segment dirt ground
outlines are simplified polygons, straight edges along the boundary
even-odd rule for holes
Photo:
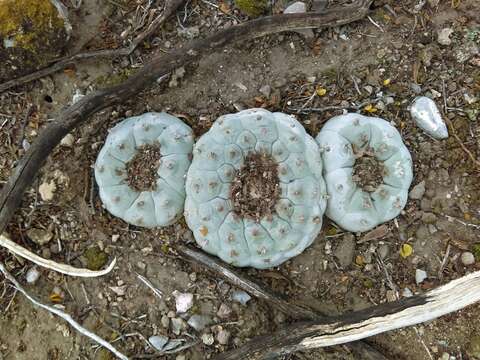
[[[411,198],[401,215],[372,234],[344,233],[325,218],[322,233],[305,252],[279,267],[268,270],[241,269],[268,287],[284,294],[294,301],[331,314],[351,311],[425,291],[480,268],[480,220],[480,170],[468,156],[480,158],[480,6],[479,0],[377,1],[368,19],[345,26],[316,32],[314,38],[291,32],[230,46],[177,71],[164,81],[122,104],[97,113],[52,153],[8,228],[11,238],[47,258],[77,266],[99,267],[116,256],[119,264],[109,275],[94,279],[71,278],[40,269],[40,279],[34,284],[25,284],[25,275],[33,265],[1,249],[0,257],[29,291],[47,303],[57,303],[88,329],[107,339],[132,358],[200,360],[241,345],[256,335],[269,333],[291,320],[269,305],[252,298],[245,306],[231,299],[235,288],[201,269],[180,260],[171,249],[172,242],[195,243],[183,220],[165,229],[147,230],[128,225],[102,208],[91,168],[110,128],[125,117],[151,111],[166,111],[178,116],[193,128],[196,136],[203,134],[218,116],[254,106],[294,114],[314,137],[325,121],[347,108],[357,107],[361,113],[382,116],[398,128],[414,160],[414,186],[423,182],[426,188]],[[81,61],[74,67],[32,83],[0,94],[0,186],[7,180],[15,164],[42,129],[77,96],[122,81],[147,62],[150,57],[246,19],[230,2],[193,0],[186,3],[151,40],[143,44],[131,56],[109,60]],[[109,354],[45,311],[34,307],[5,281],[1,285],[0,359],[111,359]],[[476,305],[429,323],[380,335],[368,339],[392,359],[480,359],[480,305]],[[138,26],[138,13],[151,2],[151,11],[162,8],[163,1],[121,0],[85,0],[81,2],[66,1],[74,28],[73,36],[67,46],[68,53],[119,46],[144,28]],[[450,123],[450,138],[440,141],[432,139],[414,125],[407,108],[417,94],[433,97]],[[145,340],[156,334],[194,344],[181,352],[158,356]],[[284,359],[352,359],[346,348],[339,347],[293,354]],[[182,317],[175,312],[174,291],[194,294],[193,307]],[[206,316],[212,323],[199,332],[186,323],[193,314]],[[55,183],[52,200],[42,200],[39,188]],[[140,273],[164,294],[160,300],[138,277]],[[462,263],[461,253],[472,252],[478,261],[468,267]],[[453,30],[448,40],[439,42],[438,32],[447,28]],[[415,278],[417,268],[425,271],[429,277],[417,285]],[[274,1],[273,12],[282,11],[286,2]],[[410,257],[400,252],[406,243],[414,249]],[[324,109],[335,105],[339,110]]]

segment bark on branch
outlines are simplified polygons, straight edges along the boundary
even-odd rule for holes
[[[182,245],[175,246],[175,248],[178,254],[184,259],[195,263],[213,272],[215,275],[223,278],[231,284],[264,301],[290,317],[297,320],[315,320],[320,321],[327,318],[327,314],[318,313],[291,303],[286,300],[283,296],[267,289],[261,286],[254,281],[224,263],[219,259],[206,254],[202,251]],[[347,344],[348,348],[355,354],[358,359],[365,360],[388,360],[385,356],[369,344],[364,341],[358,341]]]

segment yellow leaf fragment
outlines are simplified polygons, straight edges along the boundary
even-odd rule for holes
[[[391,79],[386,79],[383,81],[383,85],[386,86],[390,85],[391,81]]]
[[[364,110],[369,113],[374,113],[378,111],[378,109],[374,106],[371,104],[369,104],[364,107]]]
[[[327,90],[325,88],[321,87],[317,87],[316,90],[316,94],[319,96],[325,96],[327,92]]]
[[[400,250],[400,255],[402,258],[406,258],[412,255],[413,251],[413,247],[411,245],[407,244],[403,244]]]

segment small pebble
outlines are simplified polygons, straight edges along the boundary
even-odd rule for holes
[[[411,116],[416,124],[418,126],[422,129],[430,136],[439,140],[449,138],[448,130],[440,112],[435,102],[431,99],[421,95],[414,100],[410,107]]]
[[[426,189],[425,185],[426,185],[425,181],[421,181],[421,182],[414,186],[410,192],[409,195],[410,199],[418,200],[422,198],[424,196]]]
[[[260,93],[266,97],[268,99],[270,97],[271,93],[271,87],[269,85],[265,85],[263,86],[259,89]]]
[[[243,305],[245,305],[251,300],[251,296],[247,293],[244,291],[240,291],[233,291],[231,295],[232,300],[237,302]]]
[[[66,147],[72,147],[74,145],[75,139],[73,135],[72,134],[68,134],[61,140],[60,145]]]
[[[454,32],[453,29],[449,28],[445,28],[438,31],[438,36],[437,40],[440,45],[448,46],[449,45],[453,42],[452,41],[450,38],[451,34]]]
[[[220,306],[218,311],[217,312],[217,316],[222,319],[226,319],[227,318],[232,314],[232,310],[227,304],[223,303]]]
[[[40,277],[40,273],[36,267],[34,266],[27,271],[26,275],[26,279],[27,283],[32,284],[34,284],[39,278]]]
[[[189,293],[181,293],[177,291],[174,291],[172,295],[175,297],[176,301],[176,307],[177,313],[184,313],[188,311],[193,305],[193,294]]]
[[[421,220],[422,222],[428,224],[433,224],[437,221],[437,217],[435,214],[428,212],[424,212],[421,218]]]
[[[445,354],[444,352],[440,358],[440,360],[450,360],[450,354],[445,352]]]
[[[470,252],[463,252],[461,256],[461,260],[463,265],[467,266],[472,265],[475,263],[475,259],[474,255]]]
[[[29,238],[35,243],[42,246],[50,242],[53,237],[53,233],[51,231],[43,229],[32,228],[26,231],[26,233],[28,237]]]
[[[186,328],[186,324],[184,320],[180,318],[175,318],[171,319],[171,329],[172,331],[175,335],[179,335],[183,329],[184,330]]]
[[[212,345],[214,342],[214,338],[213,334],[208,334],[204,333],[201,338],[203,343],[203,344],[208,345]]]
[[[288,6],[284,11],[285,14],[296,13],[305,13],[307,9],[305,3],[300,1],[298,1]]]
[[[45,182],[40,185],[38,190],[41,198],[44,201],[49,201],[53,199],[54,195],[55,192],[57,188],[55,183],[53,180],[49,182]]]
[[[424,270],[420,269],[416,269],[415,278],[417,284],[419,284],[423,282],[428,276],[426,272]]]
[[[212,320],[210,317],[202,315],[192,315],[188,321],[188,325],[198,331],[202,331],[207,326],[211,324]]]
[[[149,338],[149,342],[156,350],[161,351],[166,344],[168,343],[169,339],[169,337],[156,335],[157,336],[152,336]]]
[[[224,345],[228,344],[228,342],[230,338],[231,335],[230,332],[224,329],[223,329],[219,331],[217,335],[217,340],[219,344]]]
[[[170,318],[168,316],[164,315],[163,315],[161,319],[161,323],[162,327],[167,328],[169,328],[170,324]]]
[[[409,297],[413,296],[413,295],[412,291],[408,288],[404,288],[406,289],[403,289],[402,296],[405,297]]]
[[[389,253],[389,246],[386,244],[381,244],[377,251],[378,253],[378,254],[382,260],[386,259]]]
[[[340,267],[345,268],[352,264],[355,252],[356,243],[353,234],[347,233],[340,241],[334,252],[334,254],[339,261]]]

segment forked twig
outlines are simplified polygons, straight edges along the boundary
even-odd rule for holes
[[[27,299],[35,305],[40,307],[47,311],[56,315],[68,322],[73,328],[83,335],[89,338],[110,351],[114,354],[120,359],[124,360],[128,360],[128,357],[123,354],[108,342],[97,335],[88,330],[83,327],[77,322],[68,314],[56,308],[42,303],[29,294],[27,292],[19,283],[12,274],[10,274],[2,263],[0,263],[0,271],[2,272],[6,279],[10,281],[18,291],[22,293]]]

